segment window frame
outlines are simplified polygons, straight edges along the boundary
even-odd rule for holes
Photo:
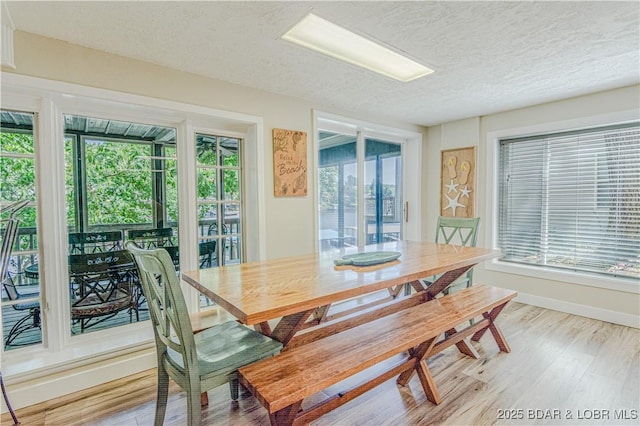
[[[364,155],[365,139],[376,139],[401,145],[403,200],[402,225],[403,240],[421,241],[422,213],[422,134],[415,132],[364,121],[335,114],[313,110],[313,149],[314,153],[316,196],[314,212],[315,251],[320,252],[319,208],[321,195],[317,188],[319,181],[319,142],[318,137],[320,129],[357,137],[357,163],[362,162],[363,166],[357,169],[357,217],[359,221],[364,219],[365,213],[364,167],[365,160]],[[358,227],[357,244],[361,251],[366,243],[365,224],[361,223]]]
[[[4,375],[12,384],[90,364],[93,371],[109,380],[113,379],[113,373],[103,361],[124,366],[117,373],[121,376],[152,367],[156,359],[151,350],[154,346],[152,331],[145,321],[76,336],[70,336],[70,303],[68,295],[66,194],[65,190],[64,113],[123,121],[145,122],[177,129],[178,170],[185,170],[178,174],[181,262],[184,270],[197,269],[198,255],[195,192],[195,149],[187,138],[194,126],[240,135],[249,146],[247,158],[250,174],[245,180],[247,185],[254,185],[247,203],[257,207],[247,223],[252,230],[247,260],[260,260],[265,254],[265,226],[259,215],[264,209],[265,183],[259,179],[264,170],[263,125],[262,117],[113,91],[21,75],[2,73],[3,108],[35,113],[38,121],[33,131],[37,140],[36,171],[40,210],[46,206],[47,215],[39,215],[38,223],[41,241],[47,243],[39,245],[41,264],[41,290],[43,294],[43,344],[2,352]],[[194,311],[199,309],[198,292],[183,285],[188,307]]]
[[[225,138],[237,139],[239,144],[238,151],[238,166],[225,166],[220,163],[220,158],[216,154],[216,165],[212,166],[207,166],[197,163],[197,157],[195,161],[196,177],[196,186],[197,184],[197,172],[202,169],[216,170],[216,199],[207,201],[196,198],[196,209],[202,205],[216,205],[217,217],[222,218],[224,215],[224,206],[231,205],[238,205],[240,214],[238,228],[238,232],[233,232],[226,234],[222,231],[223,227],[223,222],[218,222],[218,226],[217,233],[209,238],[197,236],[199,242],[215,240],[218,245],[218,266],[225,266],[223,247],[222,249],[221,244],[228,238],[237,238],[240,243],[240,250],[238,254],[240,263],[247,261],[245,250],[246,241],[245,236],[246,211],[245,178],[246,168],[244,164],[247,154],[245,135],[241,133],[201,128],[194,128],[191,137],[195,147],[197,135]],[[226,200],[221,197],[223,175],[226,170],[238,171],[240,198],[237,200]],[[216,153],[220,150],[218,144],[216,144]],[[196,210],[196,218],[198,213]]]
[[[13,111],[32,115],[32,130],[4,128],[2,132],[32,135],[33,143],[33,153],[18,153],[10,151],[2,151],[0,155],[4,158],[17,159],[25,159],[33,161],[34,175],[33,188],[35,201],[29,201],[25,207],[34,209],[36,214],[35,233],[36,239],[38,243],[36,249],[14,251],[11,257],[16,256],[41,256],[41,245],[40,241],[41,235],[40,219],[41,213],[39,200],[40,194],[39,159],[37,154],[39,150],[38,133],[38,112],[31,109],[8,108],[3,105],[2,110],[7,111]],[[38,302],[41,313],[45,308],[43,289],[42,283],[38,282],[38,295],[34,297],[22,297],[18,300],[2,300],[2,309],[8,307],[12,308],[17,305],[25,303]],[[27,347],[33,348],[41,347],[45,344],[44,327],[44,315],[40,314],[41,320],[40,342],[34,343]],[[7,336],[2,333],[2,341],[4,347],[4,340]],[[20,235],[16,235],[16,241],[19,241]],[[21,223],[19,223],[18,229],[22,229]],[[19,200],[14,200],[9,203],[15,202]],[[14,350],[20,348],[15,346]]]
[[[640,114],[640,110],[627,110],[618,112],[554,122],[542,123],[522,127],[488,131],[486,135],[487,154],[486,159],[487,198],[485,208],[484,232],[486,244],[495,249],[499,249],[498,243],[499,191],[499,162],[500,140],[509,138],[524,137],[547,133],[563,132],[594,127],[622,124],[637,121]],[[565,282],[578,285],[613,290],[635,294],[640,294],[640,281],[632,277],[611,277],[595,273],[579,272],[543,266],[528,265],[505,261],[496,258],[485,262],[485,269],[489,271],[501,272],[554,281]]]

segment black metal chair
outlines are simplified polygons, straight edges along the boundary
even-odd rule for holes
[[[165,248],[171,257],[175,267],[179,269],[179,255],[178,246],[175,242],[175,239],[173,233],[173,228],[168,227],[166,228],[140,229],[127,230],[127,240],[135,242],[136,245],[144,249]]]
[[[9,263],[14,245],[19,226],[19,219],[17,216],[18,211],[30,204],[28,200],[22,200],[0,209],[0,214],[9,213],[5,221],[6,225],[3,233],[2,244],[0,248],[0,281],[3,285],[9,299],[13,297],[19,298],[20,294],[16,291],[9,275]],[[0,373],[0,386],[4,400],[15,425],[20,424],[14,412],[4,385],[1,372]],[[38,303],[38,310],[29,308],[29,314],[18,321],[21,328],[30,318],[34,318],[34,325],[37,321],[37,326],[40,327],[40,312]],[[14,331],[16,327],[15,324],[9,334],[9,338],[14,333],[13,339],[26,330]],[[18,306],[23,304],[12,304]]]
[[[123,249],[123,231],[101,231],[99,232],[69,233],[68,237],[69,249],[69,254],[82,254],[114,251]]]
[[[133,313],[139,321],[137,301],[135,295],[135,285],[137,269],[131,256],[125,249],[111,252],[70,255],[69,260],[70,292],[71,296],[71,317],[74,322],[79,323],[81,332],[112,317],[125,310],[129,310],[129,320],[132,321]]]
[[[25,286],[31,291],[25,292],[19,292],[10,275],[8,275],[2,283],[4,289],[7,297],[11,301],[26,300],[22,303],[12,304],[12,308],[21,312],[26,312],[26,314],[16,321],[5,338],[4,345],[5,349],[10,346],[19,346],[32,343],[14,343],[20,334],[31,329],[41,329],[41,313],[40,302],[33,300],[39,298],[39,286]]]
[[[218,266],[217,261],[217,244],[216,240],[212,240],[208,241],[203,241],[199,243],[199,268],[209,268],[213,267]]]
[[[29,289],[29,292],[22,293],[18,290],[9,272],[9,265],[19,226],[19,220],[17,216],[17,212],[28,205],[27,200],[15,203],[3,209],[3,213],[9,210],[10,214],[6,220],[6,225],[4,230],[0,252],[0,280],[4,289],[6,296],[9,301],[15,302],[22,299],[26,299],[25,303],[11,303],[12,308],[18,311],[27,313],[14,324],[5,338],[4,344],[6,348],[14,343],[16,339],[21,333],[34,328],[41,329],[41,313],[39,299],[39,287],[36,285],[25,287]]]

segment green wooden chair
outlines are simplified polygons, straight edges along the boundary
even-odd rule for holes
[[[169,376],[187,392],[188,425],[200,425],[201,415],[200,394],[228,382],[230,383],[231,396],[234,401],[238,399],[239,385],[236,369],[280,352],[282,344],[233,321],[214,326],[194,335],[192,329],[184,297],[170,256],[165,249],[141,249],[132,242],[127,242],[126,247],[133,255],[138,266],[143,291],[146,296],[154,331],[157,350],[158,382],[155,421],[156,426],[162,425],[166,411]]]
[[[439,216],[437,223],[437,232],[435,242],[448,244],[475,247],[477,240],[477,232],[479,225],[480,218],[456,218]],[[472,285],[473,271],[473,267],[464,275],[448,287],[445,291],[445,295],[462,287],[469,287]]]
[[[456,218],[439,216],[437,222],[435,243],[440,243],[474,247],[476,246],[477,238],[477,232],[479,225],[480,218]],[[473,270],[472,268],[461,277],[449,286],[443,293],[447,294],[463,287],[468,287],[472,286]],[[438,276],[434,276],[423,280],[428,287]],[[408,295],[411,291],[411,285],[405,286],[405,294]]]

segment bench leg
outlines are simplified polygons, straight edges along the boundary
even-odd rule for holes
[[[426,364],[426,360],[422,360],[418,365],[416,369],[418,376],[424,391],[428,400],[434,404],[438,405],[441,401],[441,398],[434,381],[432,376]]]
[[[299,401],[274,413],[270,413],[269,418],[272,426],[288,426],[293,425],[295,419],[301,407],[302,401]]]
[[[409,351],[410,356],[415,359],[416,363],[414,368],[407,370],[400,374],[397,380],[397,383],[402,386],[406,386],[415,371],[417,373],[420,381],[428,400],[437,405],[441,402],[441,398],[426,363],[426,357],[432,349],[435,344],[437,336]]]
[[[496,307],[489,312],[483,314],[483,317],[489,321],[489,326],[475,333],[472,337],[472,341],[478,341],[484,334],[488,329],[492,332],[493,337],[501,351],[508,353],[510,352],[510,348],[506,341],[505,337],[497,326],[494,322],[495,319],[506,305],[506,303]]]
[[[456,343],[455,344],[460,352],[470,357],[475,359],[479,359],[480,357],[479,353],[469,343],[466,339],[463,339]],[[454,328],[446,331],[445,334],[446,338],[457,334],[457,330]]]

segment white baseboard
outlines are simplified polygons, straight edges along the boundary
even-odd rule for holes
[[[519,292],[517,297],[514,300],[518,302],[531,305],[545,308],[604,321],[635,328],[640,328],[640,317],[635,315],[613,311],[586,305],[582,305],[570,302],[523,293]]]
[[[113,359],[51,375],[36,379],[14,384],[6,384],[10,402],[14,410],[56,398],[141,372],[156,367],[156,361],[155,348],[129,354]],[[9,411],[2,399],[2,414]]]

